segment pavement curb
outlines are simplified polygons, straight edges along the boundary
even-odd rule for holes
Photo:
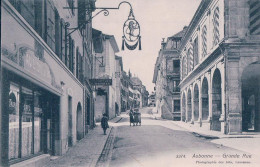
[[[235,138],[260,138],[260,136],[258,135],[250,135],[246,134],[234,135],[221,134],[217,135],[211,134],[205,134],[205,132],[203,133],[204,132],[199,132],[195,130],[179,124],[174,122],[173,120],[172,122],[173,124],[190,132],[194,135],[198,137],[202,137],[208,139],[220,139]],[[194,128],[193,126],[192,128]]]
[[[95,167],[108,167],[112,156],[112,154],[114,143],[115,138],[116,134],[116,128],[114,127],[112,127],[107,138],[101,153],[95,165]]]
[[[103,147],[99,155],[99,156],[98,156],[92,160],[92,162],[90,166],[91,167],[96,167],[97,163],[98,163],[99,157],[100,157],[105,146],[107,142],[108,138],[111,132],[113,127],[112,127],[110,128],[109,129],[109,134],[108,132],[109,135],[106,136],[106,138],[103,143],[102,142]],[[97,125],[96,128],[98,127]]]

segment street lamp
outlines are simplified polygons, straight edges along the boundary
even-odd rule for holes
[[[67,28],[72,31],[66,35],[68,36],[77,30],[82,28],[88,23],[92,21],[94,17],[95,17],[101,13],[103,12],[104,16],[108,16],[109,14],[109,10],[118,10],[122,4],[127,4],[130,6],[130,10],[128,18],[125,22],[123,26],[122,46],[122,50],[124,50],[124,46],[126,46],[129,50],[133,50],[136,49],[136,48],[139,43],[139,50],[141,50],[141,44],[140,27],[139,23],[135,20],[135,16],[134,15],[132,6],[129,2],[125,1],[121,1],[123,2],[120,2],[117,8],[107,7],[94,7],[86,8],[87,14],[91,13],[88,11],[93,11],[97,9],[100,9],[100,11],[98,12],[93,16],[81,24],[77,27],[73,28],[69,28],[70,24],[68,23],[66,23]],[[64,9],[71,9],[71,7],[64,7]],[[78,7],[74,7],[72,6],[73,9],[78,9]]]

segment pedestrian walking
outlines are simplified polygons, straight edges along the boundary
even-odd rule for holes
[[[105,135],[106,135],[106,131],[108,127],[109,129],[108,120],[107,114],[104,113],[102,118],[101,121],[101,127],[103,128],[104,134]]]

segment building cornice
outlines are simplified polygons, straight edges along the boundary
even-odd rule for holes
[[[5,1],[1,1],[1,6],[18,22],[32,37],[33,38],[42,45],[44,49],[53,60],[68,74],[71,78],[72,79],[82,88],[84,87],[83,85],[66,66],[58,57],[55,53],[48,45],[38,34],[16,10],[8,1],[9,0],[3,0]]]
[[[197,27],[197,25],[200,20],[203,16],[204,13],[206,12],[209,5],[213,0],[202,0],[200,4],[191,21],[189,25],[187,30],[182,39],[181,44],[179,48],[179,50],[182,50],[185,46],[190,37],[193,32]]]

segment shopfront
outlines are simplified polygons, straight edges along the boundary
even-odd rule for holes
[[[7,4],[3,3],[2,10],[1,41],[1,53],[2,83],[1,116],[0,120],[1,126],[1,149],[0,166],[8,166],[35,157],[49,157],[49,155],[62,155],[68,150],[69,144],[74,145],[77,140],[77,129],[81,139],[84,129],[83,116],[80,116],[85,109],[83,105],[83,86],[55,54],[50,48],[24,20],[21,16],[11,9]],[[77,112],[79,115],[77,119]]]
[[[8,134],[9,140],[8,159],[10,164],[20,161],[24,159],[44,153],[47,153],[53,155],[55,152],[55,138],[56,140],[60,137],[55,134],[59,134],[59,104],[59,96],[53,94],[28,81],[9,71],[4,70],[5,76],[4,80],[7,89],[3,90],[9,92],[8,103],[8,112],[4,112],[5,116],[9,118],[9,128]]]

